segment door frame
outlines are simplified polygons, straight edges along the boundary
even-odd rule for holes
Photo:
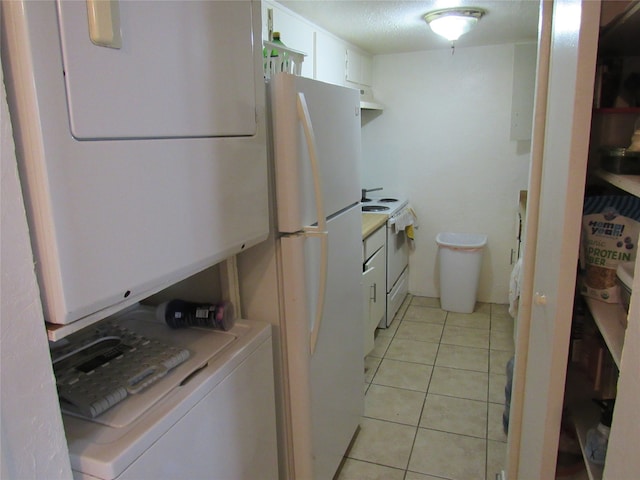
[[[508,479],[529,478],[554,478],[562,410],[580,234],[580,223],[586,175],[591,114],[600,13],[600,0],[541,0],[540,5],[539,42],[531,160],[520,300],[517,324],[516,351],[509,426],[506,473]]]

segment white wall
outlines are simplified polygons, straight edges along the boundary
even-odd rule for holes
[[[1,290],[0,339],[1,427],[0,478],[13,479],[56,479],[71,478],[70,466],[49,354],[42,310],[35,274],[32,254],[18,175],[12,133],[7,108],[3,78],[0,74],[2,88],[0,92],[1,196]]]
[[[419,228],[416,233],[416,247],[410,258],[410,292],[418,295],[439,296],[436,234],[445,231],[484,233],[490,237],[484,255],[478,301],[507,303],[510,266],[510,250],[514,247],[519,191],[527,188],[529,160],[529,144],[510,140],[514,45],[494,46],[456,49],[454,55],[448,50],[374,56],[373,79],[374,97],[386,107],[383,112],[363,112],[363,187],[384,186],[386,192],[407,195],[419,218]]]

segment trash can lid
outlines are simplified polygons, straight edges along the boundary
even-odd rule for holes
[[[481,234],[455,233],[447,232],[441,232],[436,236],[436,241],[440,246],[463,249],[468,248],[470,249],[483,247],[487,242],[487,235]]]

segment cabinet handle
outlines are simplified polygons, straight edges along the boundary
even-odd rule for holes
[[[370,291],[373,289],[373,296],[370,295],[370,300],[373,300],[375,303],[377,300],[377,285],[375,282],[372,286],[371,284]]]
[[[89,28],[89,35],[91,40],[95,45],[109,48],[120,49],[122,46],[122,41],[120,27],[119,4],[118,0],[86,0]]]

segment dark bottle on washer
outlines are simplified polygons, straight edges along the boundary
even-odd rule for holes
[[[229,302],[222,302],[218,304],[202,304],[175,299],[157,306],[156,315],[159,320],[164,321],[172,328],[201,327],[211,328],[226,331],[231,329],[235,322],[233,305]]]

